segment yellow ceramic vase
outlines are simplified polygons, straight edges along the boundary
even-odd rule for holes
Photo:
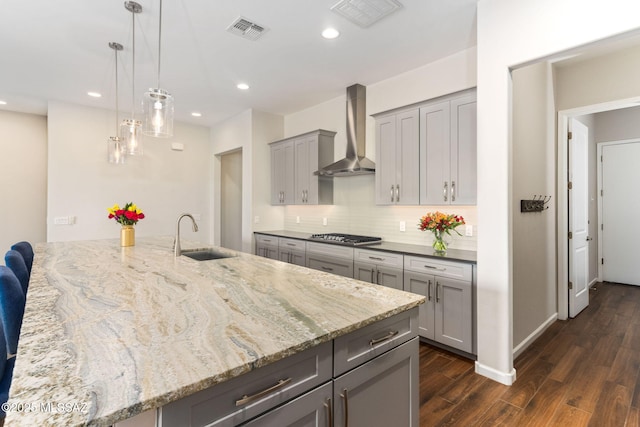
[[[123,225],[121,229],[120,239],[121,241],[121,246],[124,247],[135,246],[135,229],[133,225]]]

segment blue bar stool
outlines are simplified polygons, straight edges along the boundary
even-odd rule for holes
[[[4,330],[7,351],[9,358],[17,353],[18,341],[25,308],[26,299],[19,281],[13,272],[9,267],[0,265],[0,320]]]
[[[10,268],[19,280],[23,293],[26,297],[30,276],[28,272],[26,264],[23,257],[18,251],[14,250],[9,250],[5,256],[5,262],[6,266]]]
[[[2,376],[0,379],[0,426],[4,425],[6,415],[6,411],[2,409],[4,403],[8,401],[10,387],[12,382],[13,370],[15,363],[15,356],[8,360],[7,357],[7,350],[4,332],[1,323],[0,326],[0,372]]]
[[[25,241],[21,241],[11,246],[11,250],[16,250],[23,256],[29,275],[31,274],[32,267],[34,256],[34,252],[32,246],[29,242]]]

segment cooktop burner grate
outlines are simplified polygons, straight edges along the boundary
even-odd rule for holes
[[[347,234],[339,233],[326,233],[322,234],[313,234],[310,239],[331,243],[354,246],[358,246],[365,245],[381,243],[382,239],[379,237],[364,236]]]

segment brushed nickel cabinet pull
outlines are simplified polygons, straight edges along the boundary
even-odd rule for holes
[[[425,268],[432,269],[440,271],[446,271],[446,268],[440,268],[433,266],[428,265],[424,265]]]
[[[380,271],[378,270],[376,270],[376,282],[374,283],[379,284],[380,284],[379,275],[380,277]]]
[[[439,292],[440,285],[439,282],[436,281],[436,303],[438,303],[440,301]]]
[[[324,266],[321,266],[322,269],[326,271],[333,271],[333,268]]]
[[[250,396],[244,394],[241,399],[237,399],[235,403],[236,407],[241,406],[254,401],[258,399],[274,392],[284,387],[292,381],[291,377],[286,379],[279,380],[276,384],[266,389],[256,393]]]
[[[374,280],[374,269],[371,269],[371,281],[369,282],[374,283],[375,283]]]
[[[296,246],[296,244],[290,243],[286,243],[286,245],[291,246]]]
[[[390,191],[391,200],[390,200],[393,204],[394,198],[394,187],[392,184]]]
[[[445,202],[448,201],[448,194],[447,196],[448,190],[448,184],[445,180],[444,184],[443,193],[444,200]]]
[[[384,261],[384,259],[379,257],[369,256],[368,258],[372,260],[383,261]]]
[[[400,200],[400,187],[398,183],[396,186],[396,202],[399,202]]]
[[[344,406],[344,427],[348,427],[349,422],[348,399],[348,394],[347,389],[343,389],[343,391],[340,395],[343,400]]]
[[[391,331],[386,335],[383,337],[376,339],[372,339],[370,342],[370,346],[373,346],[380,343],[388,340],[392,338],[397,335],[398,335],[399,331],[395,330],[397,331]]]
[[[452,181],[451,186],[451,200],[452,202],[455,201],[455,181]]]
[[[327,411],[327,426],[329,427],[333,427],[333,419],[332,402],[331,398],[327,398],[325,403],[323,404]]]
[[[431,301],[432,299],[432,281],[430,280],[428,280],[428,300]]]

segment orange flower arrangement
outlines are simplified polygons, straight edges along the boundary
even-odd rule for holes
[[[433,245],[434,250],[438,253],[442,253],[446,252],[447,247],[445,242],[443,240],[443,234],[451,235],[449,232],[454,231],[459,235],[461,235],[455,228],[465,223],[464,218],[458,215],[448,214],[437,211],[428,213],[425,216],[421,217],[418,227],[421,231],[433,231],[435,239]]]

